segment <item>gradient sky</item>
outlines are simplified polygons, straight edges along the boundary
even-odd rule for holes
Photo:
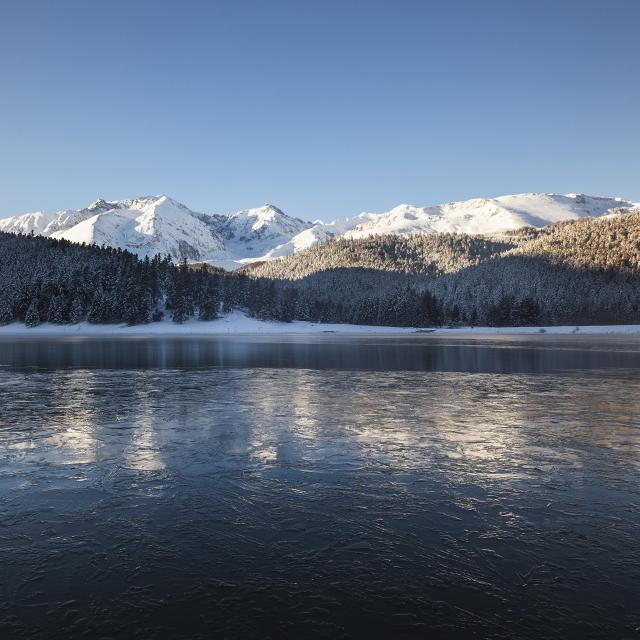
[[[330,219],[367,211],[383,211],[403,202],[420,205],[524,191],[583,192],[596,195],[619,195],[640,201],[640,0],[459,0],[177,1],[1,0],[0,5],[0,217],[28,211],[83,207],[99,197],[111,199],[165,192],[196,210],[221,213],[271,202],[298,217]]]

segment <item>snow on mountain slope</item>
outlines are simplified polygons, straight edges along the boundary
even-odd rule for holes
[[[295,235],[288,241],[278,245],[267,252],[262,258],[266,260],[293,254],[309,247],[317,243],[326,241],[337,235],[329,229],[329,225],[319,223]],[[242,262],[249,262],[252,260],[245,260]]]
[[[109,202],[102,200],[98,200],[86,208],[78,210],[65,210],[57,212],[35,212],[0,220],[0,230],[10,232],[27,234],[32,232],[38,235],[49,236],[58,231],[67,230],[98,213],[104,212],[124,206],[120,201]]]
[[[476,199],[423,208],[407,205],[401,205],[385,213],[380,214],[348,231],[345,237],[362,238],[370,235],[455,232],[471,234],[496,234],[526,226],[539,228],[551,223],[587,216],[600,216],[616,208],[631,207],[635,204],[618,198],[605,198],[585,196],[581,194],[558,195],[554,194],[520,194],[497,197],[493,199]]]
[[[357,216],[328,223],[318,222],[265,254],[261,259],[267,260],[295,253],[317,243],[338,236],[354,238],[362,238],[374,235],[453,232],[487,235],[497,234],[526,226],[541,227],[551,223],[586,216],[599,216],[617,209],[631,207],[635,204],[618,198],[603,198],[586,196],[579,194],[558,195],[554,194],[521,194],[498,197],[493,199],[476,199],[429,207],[418,207],[410,205],[400,205],[385,213],[362,213]]]
[[[317,221],[303,231],[294,236],[286,242],[277,246],[264,255],[262,259],[272,259],[292,254],[307,248],[319,242],[323,242],[337,236],[343,235],[358,225],[364,224],[376,218],[380,214],[362,213],[354,217],[341,220],[335,220],[329,223],[325,223],[321,221]]]
[[[211,227],[206,224],[185,206],[165,196],[159,196],[112,202],[98,201],[82,212],[84,219],[72,226],[63,228],[50,234],[53,238],[63,238],[75,242],[102,244],[124,248],[140,255],[168,254],[175,260],[186,258],[190,260],[203,260],[213,253],[224,249],[223,242]]]
[[[40,211],[29,213],[22,215],[14,216],[0,220],[0,230],[11,233],[28,234],[33,233],[39,235],[47,235],[45,231],[49,224],[59,216],[61,212],[57,213]]]
[[[48,212],[37,212],[0,220],[0,230],[21,233],[30,233],[90,244],[108,245],[127,249],[140,255],[168,254],[177,261],[185,257],[192,260],[204,259],[217,251],[225,250],[223,242],[213,229],[185,206],[165,196],[155,196],[128,200],[112,201],[98,200],[86,208],[78,210],[66,210],[54,213]]]
[[[231,215],[205,214],[192,211],[180,203],[165,196],[150,196],[135,199],[111,201],[99,200],[84,209],[55,212],[36,212],[0,220],[0,230],[18,233],[33,233],[56,238],[63,238],[73,242],[120,247],[141,255],[169,254],[174,260],[206,261],[227,268],[236,268],[243,262],[261,258],[275,247],[287,242],[293,237],[313,224],[287,215],[277,208],[271,205],[240,211]]]
[[[242,261],[259,258],[270,252],[273,248],[287,242],[293,237],[312,226],[312,223],[288,216],[275,206],[267,204],[261,207],[245,210],[226,216],[211,216],[215,219],[214,226],[224,240],[227,251],[237,259]]]
[[[134,199],[112,201],[98,200],[85,209],[30,213],[0,220],[0,231],[37,234],[79,242],[102,244],[123,248],[141,255],[169,254],[174,260],[206,261],[229,269],[248,262],[273,259],[294,253],[334,237],[364,238],[371,235],[452,232],[488,235],[498,234],[525,226],[541,227],[554,222],[587,216],[611,215],[639,205],[619,198],[592,197],[579,194],[558,195],[530,193],[456,202],[429,207],[401,205],[385,213],[362,213],[356,216],[327,223],[319,221],[313,223],[289,216],[271,204],[226,215],[197,213],[167,196],[152,196]]]

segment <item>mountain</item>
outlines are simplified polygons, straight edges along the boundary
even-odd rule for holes
[[[237,262],[244,262],[251,261],[269,254],[274,248],[290,241],[294,237],[308,229],[313,224],[289,216],[273,205],[265,205],[258,208],[243,210],[228,216],[210,216],[210,224],[224,240],[226,250]]]
[[[401,205],[382,213],[365,212],[353,217],[329,222],[308,222],[289,216],[271,204],[227,215],[199,213],[164,195],[112,201],[99,200],[84,209],[55,212],[35,212],[0,220],[0,231],[64,238],[76,242],[120,247],[141,255],[168,254],[175,260],[204,261],[227,268],[235,268],[246,263],[273,259],[293,254],[335,237],[358,238],[389,234],[408,235],[419,233],[460,233],[494,236],[525,227],[541,228],[552,223],[584,217],[596,217],[630,209],[636,204],[622,199],[571,194],[566,195],[529,193],[503,196],[491,199],[476,199],[427,207]]]
[[[0,231],[39,235],[88,244],[106,245],[126,249],[141,256],[159,254],[170,255],[173,260],[205,261],[228,268],[238,267],[244,262],[261,258],[275,247],[282,245],[313,224],[291,217],[272,205],[240,211],[230,215],[208,214],[193,211],[166,195],[114,201],[99,200],[80,210],[65,210],[58,212],[35,212],[0,220]]]
[[[198,260],[224,249],[224,243],[218,234],[208,225],[196,216],[185,206],[165,196],[113,202],[98,201],[82,212],[83,219],[72,226],[67,226],[48,235],[54,238],[61,238],[80,243],[115,246],[127,249],[139,255],[167,254],[176,259]]]
[[[526,226],[541,228],[552,223],[582,217],[593,217],[605,214],[615,209],[633,207],[634,203],[619,198],[597,197],[575,194],[562,195],[529,193],[503,196],[491,199],[475,199],[428,207],[418,207],[402,204],[382,214],[361,214],[360,219],[351,219],[356,223],[343,235],[354,238],[364,238],[372,235],[424,233],[460,233],[486,235],[499,234]]]
[[[407,235],[418,233],[462,233],[493,236],[524,227],[541,228],[551,223],[584,217],[596,217],[620,210],[632,208],[638,204],[619,198],[586,196],[582,194],[570,194],[566,195],[529,193],[503,196],[491,199],[475,199],[428,207],[420,207],[404,204],[382,213],[364,212],[354,217],[328,223],[318,222],[265,254],[263,259],[271,259],[296,253],[315,244],[336,237],[359,238],[388,234]]]
[[[98,200],[86,208],[78,210],[66,210],[55,213],[39,212],[0,220],[0,230],[6,231],[40,235],[79,243],[105,245],[126,249],[141,256],[158,254],[169,255],[177,261],[183,258],[198,260],[224,250],[224,242],[212,227],[183,205],[165,196],[159,196],[115,201]]]

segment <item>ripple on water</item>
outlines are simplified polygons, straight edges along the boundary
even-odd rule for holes
[[[640,623],[640,559],[637,538],[640,498],[640,370],[520,371],[521,359],[515,373],[321,368],[68,369],[0,370],[0,629],[5,637],[51,637],[63,629],[67,637],[147,638],[162,633],[168,637],[298,637],[311,634],[329,638],[361,636],[382,637],[631,637]]]

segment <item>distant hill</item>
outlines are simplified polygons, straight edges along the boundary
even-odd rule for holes
[[[456,324],[541,324],[619,323],[640,321],[640,212],[640,208],[599,217],[559,222],[540,229],[525,227],[496,239],[453,233],[407,235],[388,235],[364,238],[338,238],[277,261],[256,263],[242,270],[254,277],[292,282],[313,305],[323,300],[326,316],[336,319],[347,308],[352,315],[341,321],[367,324],[380,322],[392,312],[385,311],[381,319],[375,300],[387,297],[396,301],[388,303],[393,308],[403,308],[402,296],[407,289],[431,292],[441,306],[442,322]],[[525,301],[536,307],[525,319],[514,316],[512,310]]]

